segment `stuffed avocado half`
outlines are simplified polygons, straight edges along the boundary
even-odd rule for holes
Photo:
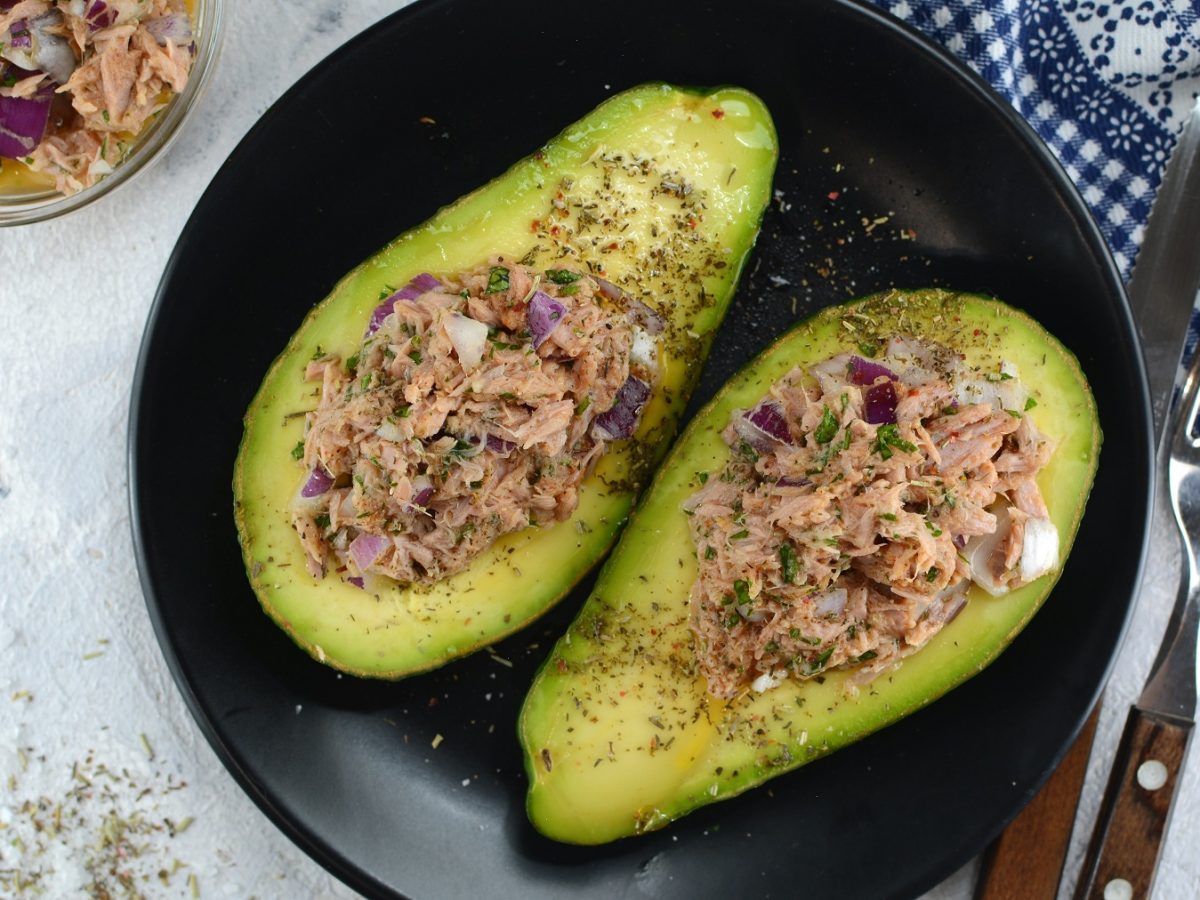
[[[1029,316],[990,298],[936,290],[895,291],[825,310],[795,328],[738,373],[692,421],[655,477],[580,613],[544,663],[525,700],[518,727],[529,780],[527,812],[537,830],[564,843],[595,844],[656,829],[701,806],[735,795],[851,743],[921,708],[980,671],[1008,645],[1041,606],[1058,577],[1080,522],[1099,459],[1100,433],[1095,403],[1075,357]],[[788,437],[764,412],[766,397],[802,367],[809,396],[832,397],[816,381],[847,367],[866,369],[863,418],[895,421],[895,395],[881,415],[869,393],[892,389],[889,372],[861,358],[899,336],[948,349],[957,370],[977,373],[976,388],[1002,396],[1016,371],[1028,392],[1012,403],[997,401],[998,416],[1014,421],[1005,433],[1044,435],[1053,452],[1036,473],[1036,502],[1044,501],[1044,523],[1057,533],[1049,562],[1026,568],[1010,560],[1007,585],[986,579],[988,591],[967,578],[953,604],[931,607],[943,619],[916,651],[892,655],[881,678],[863,677],[863,668],[885,662],[883,650],[845,656],[845,633],[827,642],[786,626],[756,650],[757,657],[788,658],[775,672],[757,676],[702,658],[720,630],[749,631],[756,614],[753,581],[735,581],[716,608],[721,619],[707,631],[697,630],[694,598],[704,566],[724,563],[723,553],[697,539],[698,497],[739,464],[746,470],[759,455],[736,436],[766,432]],[[939,515],[959,514],[946,486],[926,484],[916,514],[899,505],[880,517],[901,527],[906,516],[920,522],[914,537],[943,540]],[[837,404],[815,410],[814,473],[852,440],[836,429]],[[860,418],[853,426],[870,437],[871,460],[881,466],[915,448],[887,426],[866,426]],[[774,586],[804,580],[804,564],[781,545],[782,565],[770,564]],[[741,507],[733,505],[725,542],[754,539]],[[964,571],[976,545],[955,537],[948,566]],[[953,400],[933,410],[932,416],[967,416],[968,407]],[[803,494],[805,479],[779,478],[780,491]],[[945,581],[944,571],[920,569],[918,581]],[[828,537],[834,552],[850,546],[846,534]],[[814,377],[807,370],[833,358],[841,361]],[[801,600],[829,603],[834,591]]]
[[[773,124],[759,98],[737,88],[694,90],[653,83],[616,95],[501,176],[408,231],[346,276],[308,316],[271,367],[247,411],[234,476],[235,516],[249,580],[264,610],[296,643],[321,662],[358,675],[394,679],[434,668],[521,629],[560,599],[607,551],[669,442],[758,231],[778,154]],[[653,376],[636,384],[638,417],[631,436],[610,426],[603,454],[588,460],[568,517],[504,532],[454,574],[415,584],[369,574],[368,565],[380,548],[355,549],[353,521],[339,533],[326,513],[304,520],[324,532],[316,538],[351,545],[317,566],[294,525],[297,503],[342,484],[325,475],[306,440],[335,375],[349,400],[378,386],[365,371],[370,334],[396,324],[383,315],[428,284],[460,286],[472,271],[484,272],[480,298],[531,274],[529,327],[516,336],[470,319],[472,298],[450,313],[454,360],[510,351],[537,354],[539,326],[558,317],[581,282],[603,302],[630,303],[632,315],[650,317],[654,339],[640,351]],[[427,439],[449,441],[446,459],[512,447],[512,441],[443,432]],[[398,404],[378,434],[399,436],[409,406]],[[413,501],[437,524],[424,487],[413,485]],[[423,354],[407,342],[406,355],[419,364]],[[469,527],[458,527],[453,542],[463,541]],[[577,416],[589,403],[574,402]]]

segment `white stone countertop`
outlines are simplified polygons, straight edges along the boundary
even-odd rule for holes
[[[266,108],[308,69],[345,41],[401,5],[397,0],[297,0],[271,4],[271,16],[262,16],[260,3],[229,2],[223,58],[200,109],[162,161],[97,205],[47,223],[0,232],[0,633],[0,896],[19,895],[18,879],[30,896],[86,896],[90,885],[123,897],[126,885],[151,897],[272,897],[357,897],[296,848],[244,795],[207,745],[170,677],[148,619],[136,573],[127,506],[126,437],[131,383],[141,334],[158,280],[178,234],[198,198],[226,157]],[[1144,681],[1168,611],[1144,610],[1135,615],[1108,690],[1068,866],[1067,887],[1073,883],[1128,706]],[[1155,896],[1175,900],[1200,898],[1200,761],[1193,752],[1163,856]],[[939,900],[971,897],[978,866],[973,862],[929,894]]]

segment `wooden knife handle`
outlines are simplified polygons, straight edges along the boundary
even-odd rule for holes
[[[1130,711],[1082,870],[1076,893],[1076,900],[1103,900],[1114,896],[1142,900],[1149,897],[1193,723],[1159,715],[1133,707]]]
[[[1007,827],[991,846],[984,859],[975,894],[975,900],[1054,900],[1068,849],[1079,798],[1085,778],[1100,708],[1098,702],[1080,734],[1048,781],[1023,810]]]

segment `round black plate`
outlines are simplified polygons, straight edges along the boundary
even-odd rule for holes
[[[1143,550],[1151,466],[1145,379],[1119,277],[1082,202],[1048,152],[1008,106],[945,54],[878,12],[852,3],[756,0],[687,6],[630,0],[545,4],[527,0],[424,0],[368,30],[314,69],[267,112],[218,173],[185,228],[163,278],[146,333],[134,390],[130,458],[134,529],[143,588],[167,661],[204,733],[245,790],[280,827],[319,861],[362,892],[429,897],[795,896],[901,896],[928,888],[979,851],[1032,794],[1073,737],[1098,693],[1123,629]],[[994,293],[1028,310],[1078,354],[1098,399],[1105,436],[1100,472],[1074,554],[1047,606],[995,665],[930,708],[869,739],[736,799],[704,809],[661,832],[599,848],[562,846],[539,837],[527,823],[515,719],[532,673],[586,596],[586,584],[536,626],[494,648],[512,667],[485,653],[398,684],[373,683],[340,676],[310,660],[261,613],[243,572],[231,512],[231,473],[245,409],[267,367],[310,307],[347,271],[395,235],[496,174],[614,92],[647,80],[744,86],[762,95],[775,117],[783,150],[773,203],[751,265],[708,363],[693,407],[792,322],[824,305],[891,286],[942,285]]]

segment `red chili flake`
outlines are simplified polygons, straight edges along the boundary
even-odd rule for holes
[[[834,201],[838,200],[840,193],[839,191],[832,191],[827,194],[827,200]]]
[[[553,236],[557,236],[560,231],[559,227],[557,225],[550,227],[550,234]]]
[[[608,247],[609,250],[618,250],[619,246],[618,242],[614,241],[609,244]]]
[[[535,233],[540,230],[541,224],[539,220],[535,219],[531,221],[531,231]]]
[[[714,108],[711,112],[712,116],[716,119],[720,119],[724,117],[725,113],[723,109],[719,108]]]
[[[565,673],[567,670],[567,666],[564,659],[563,660],[561,657],[556,660],[556,666],[559,673]]]
[[[973,331],[973,336],[979,337],[982,333],[981,329],[977,328],[976,327]]]
[[[651,635],[656,635],[658,634],[657,629],[653,627],[649,629]]]
[[[697,228],[697,219],[694,217],[689,217],[688,222],[689,226],[693,229]]]

